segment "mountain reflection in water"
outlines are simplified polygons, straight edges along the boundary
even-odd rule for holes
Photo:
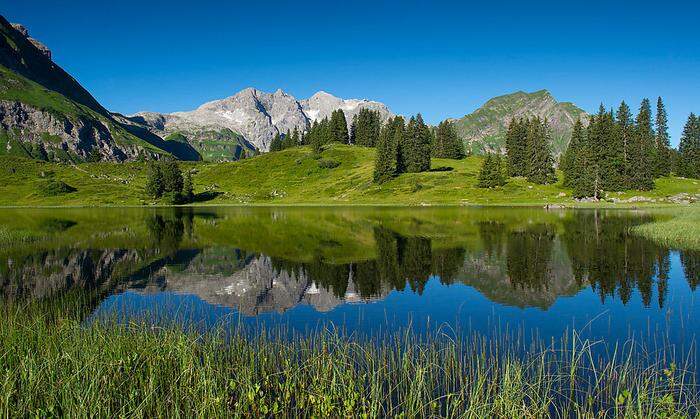
[[[626,319],[643,316],[662,319],[665,309],[691,316],[698,312],[694,303],[700,270],[700,254],[693,251],[669,249],[630,233],[631,227],[651,220],[655,214],[630,211],[545,211],[537,209],[342,209],[220,208],[205,209],[176,208],[172,209],[133,209],[0,211],[0,225],[41,232],[43,240],[6,247],[0,251],[0,290],[5,300],[51,299],[71,291],[90,295],[86,316],[103,317],[156,307],[165,312],[180,309],[164,306],[196,303],[209,316],[234,312],[245,317],[282,316],[286,322],[309,324],[324,319],[349,315],[354,303],[368,303],[362,328],[371,328],[390,315],[418,314],[444,321],[466,316],[478,322],[489,307],[491,314],[543,323],[555,318],[562,325],[568,320],[553,308],[559,301],[565,316],[592,318],[605,310],[624,313]],[[519,309],[521,317],[517,318],[511,309]]]

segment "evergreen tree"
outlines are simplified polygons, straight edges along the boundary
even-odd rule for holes
[[[513,177],[520,176],[527,176],[529,160],[528,159],[528,149],[527,144],[530,121],[526,119],[517,120],[513,118],[510,123],[506,136],[506,160],[508,175]]]
[[[164,191],[164,184],[163,175],[160,166],[159,162],[155,161],[151,161],[148,165],[148,169],[147,182],[145,187],[145,191],[148,196],[155,198],[159,198],[163,195]]]
[[[376,146],[376,155],[374,173],[373,179],[377,183],[382,183],[388,181],[396,175],[397,154],[396,133],[397,125],[392,117],[382,128]]]
[[[527,176],[528,181],[540,184],[546,184],[556,182],[556,177],[554,167],[554,161],[550,149],[551,136],[547,120],[542,121],[536,117],[530,124],[530,128],[528,132],[528,148],[529,164]]]
[[[394,138],[393,142],[395,149],[395,157],[396,161],[395,168],[396,175],[406,172],[406,128],[404,119],[400,116],[395,117],[393,122],[394,130]]]
[[[172,160],[167,160],[160,163],[163,181],[164,191],[166,193],[171,193],[175,195],[181,194],[182,192],[184,180],[183,179],[182,173],[176,161]]]
[[[280,133],[276,133],[272,140],[270,144],[270,149],[269,147],[270,152],[274,152],[281,151],[283,147],[282,140],[279,134]]]
[[[349,143],[349,136],[347,123],[345,115],[342,109],[339,109],[332,112],[330,123],[330,128],[331,140],[329,141],[345,144]]]
[[[636,119],[632,145],[629,150],[630,154],[630,164],[632,169],[629,186],[635,189],[644,190],[650,190],[654,188],[653,176],[654,172],[653,167],[655,149],[654,145],[655,143],[651,120],[651,109],[649,99],[643,99],[639,112]]]
[[[593,147],[591,146],[590,135],[595,118],[591,117],[588,129],[582,136],[580,145],[573,158],[571,173],[575,175],[571,178],[572,196],[577,199],[591,197],[598,199],[602,198],[602,190],[600,186],[599,179],[596,175],[597,166],[593,163],[592,152]]]
[[[417,116],[411,118],[406,130],[406,137],[404,141],[403,154],[407,172],[421,172],[430,170],[430,152],[432,140],[432,136],[428,127],[423,121],[422,117],[419,113]]]
[[[479,174],[477,186],[480,188],[491,188],[501,186],[505,184],[505,179],[502,170],[501,156],[497,154],[488,153],[484,160]]]
[[[432,153],[433,157],[455,159],[461,159],[465,156],[463,142],[459,139],[453,127],[453,124],[447,121],[444,121],[440,123],[435,131],[435,139],[433,145]]]
[[[634,124],[631,111],[628,105],[623,101],[620,105],[616,116],[615,127],[618,143],[621,144],[621,160],[623,168],[623,173],[622,177],[623,189],[629,189],[630,181],[633,169],[630,163],[630,148],[633,143],[634,129]]]
[[[564,174],[564,186],[571,187],[575,184],[577,178],[580,174],[575,164],[578,153],[581,153],[584,146],[584,133],[583,124],[579,118],[574,125],[570,142],[560,161],[560,168]]]
[[[700,178],[700,119],[693,113],[691,113],[685,126],[681,137],[679,147],[678,170],[677,175],[688,178]]]
[[[654,169],[655,169],[654,177],[670,176],[670,159],[671,155],[670,138],[668,132],[668,122],[667,113],[661,97],[658,97],[657,104],[657,109],[655,123],[656,139],[656,148]]]
[[[351,131],[351,143],[361,146],[374,147],[377,143],[381,127],[381,117],[378,111],[362,108],[359,113],[354,116]]]
[[[282,149],[286,149],[294,147],[296,145],[293,136],[293,134],[288,130],[284,136],[282,140]]]
[[[185,173],[183,182],[182,193],[183,197],[186,202],[192,202],[194,199],[194,186],[191,174],[188,169]]]

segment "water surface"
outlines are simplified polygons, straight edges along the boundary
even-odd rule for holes
[[[49,300],[78,292],[85,323],[107,320],[146,321],[155,325],[175,324],[200,330],[246,324],[265,329],[281,325],[300,334],[321,327],[340,327],[349,332],[370,334],[410,327],[421,333],[436,328],[504,333],[514,331],[524,339],[556,337],[575,329],[585,336],[615,341],[633,337],[688,350],[700,328],[699,280],[700,253],[664,247],[630,233],[631,227],[654,219],[654,212],[619,210],[564,210],[477,208],[172,208],[168,209],[69,209],[0,210],[0,226],[39,233],[41,240],[3,247],[0,251],[0,292],[6,304],[26,300]]]

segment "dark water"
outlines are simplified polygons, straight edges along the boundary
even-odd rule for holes
[[[419,209],[269,208],[204,208],[196,209],[156,209],[0,210],[0,226],[41,234],[42,240],[3,247],[0,251],[0,289],[5,303],[23,300],[48,300],[78,293],[85,323],[111,319],[147,321],[159,325],[176,323],[201,330],[244,323],[267,329],[280,324],[299,333],[333,324],[350,332],[372,333],[410,327],[420,332],[440,327],[452,330],[511,331],[548,340],[574,328],[587,337],[624,340],[631,336],[651,342],[667,342],[689,350],[700,327],[700,253],[667,248],[631,234],[630,228],[659,216],[652,212],[585,210],[423,208]]]

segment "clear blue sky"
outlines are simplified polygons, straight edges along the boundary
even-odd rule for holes
[[[572,101],[588,111],[595,111],[601,102],[614,107],[624,98],[635,110],[643,97],[663,96],[669,110],[672,140],[676,144],[688,112],[700,113],[700,2],[680,1],[502,1],[457,2],[317,1],[182,1],[156,2],[123,0],[118,2],[70,1],[4,1],[1,12],[9,21],[25,23],[32,35],[51,48],[56,62],[70,72],[108,109],[124,113],[148,110],[163,112],[192,109],[206,101],[229,96],[250,85],[269,92],[280,88],[301,99],[321,89],[342,97],[368,98],[385,102],[393,111],[403,114],[422,112],[428,122],[465,115],[493,96],[520,90],[548,89],[560,101]]]

